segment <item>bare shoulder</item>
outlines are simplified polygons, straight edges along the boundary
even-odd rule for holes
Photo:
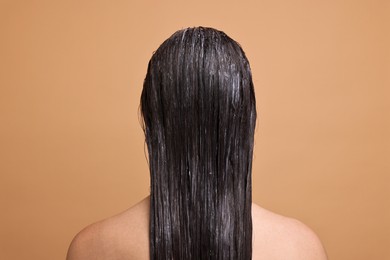
[[[68,250],[67,256],[67,260],[87,260],[92,259],[96,260],[103,259],[148,259],[149,255],[147,246],[148,242],[149,210],[149,198],[147,198],[124,212],[112,217],[90,225],[79,232],[72,241]]]
[[[148,247],[149,243],[148,233],[149,225],[149,197],[139,203],[122,213],[107,219],[88,226],[78,233],[72,241],[67,254],[67,260],[112,259],[149,259],[149,251]],[[324,249],[317,235],[309,228],[299,221],[276,214],[262,208],[254,204],[252,209],[253,229],[253,259],[265,259],[274,260],[278,259],[303,260],[323,260],[327,259]]]
[[[253,204],[252,212],[253,224],[253,259],[264,259],[319,260],[326,260],[327,258],[323,245],[318,237],[308,226],[297,220],[279,215]]]

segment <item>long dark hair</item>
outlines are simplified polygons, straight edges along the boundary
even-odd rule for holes
[[[207,259],[236,260],[252,258],[251,180],[254,131],[256,119],[256,106],[253,83],[249,63],[240,45],[223,32],[211,28],[197,27],[184,29],[176,32],[161,45],[153,55],[149,63],[141,97],[141,111],[144,122],[144,129],[148,151],[151,184],[150,207],[150,259],[200,260]]]

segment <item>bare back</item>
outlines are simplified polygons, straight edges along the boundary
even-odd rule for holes
[[[148,235],[149,225],[149,196],[136,205],[122,213],[97,223],[90,225],[77,234],[73,240],[68,251],[67,260],[87,260],[92,259],[96,260],[105,259],[116,260],[123,259],[149,259],[149,239]],[[253,204],[252,209],[253,233],[253,254],[252,259],[285,260],[317,260],[327,259],[324,249],[320,241],[314,232],[302,223],[296,220],[278,215]]]

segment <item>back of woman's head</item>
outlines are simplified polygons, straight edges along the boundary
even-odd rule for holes
[[[141,110],[144,121],[144,130],[148,149],[151,184],[150,209],[150,259],[251,259],[252,249],[251,190],[252,155],[256,110],[254,91],[249,63],[241,47],[223,32],[211,28],[197,27],[178,31],[165,41],[154,54],[149,63],[141,98]]]

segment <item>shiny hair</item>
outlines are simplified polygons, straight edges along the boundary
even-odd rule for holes
[[[251,178],[256,106],[253,82],[249,63],[240,45],[223,32],[212,28],[196,27],[179,30],[162,43],[149,62],[146,77],[144,81],[140,106],[148,153],[151,185],[150,206],[150,259],[200,260],[209,259],[231,260],[252,259],[252,223],[251,210],[252,182]]]

